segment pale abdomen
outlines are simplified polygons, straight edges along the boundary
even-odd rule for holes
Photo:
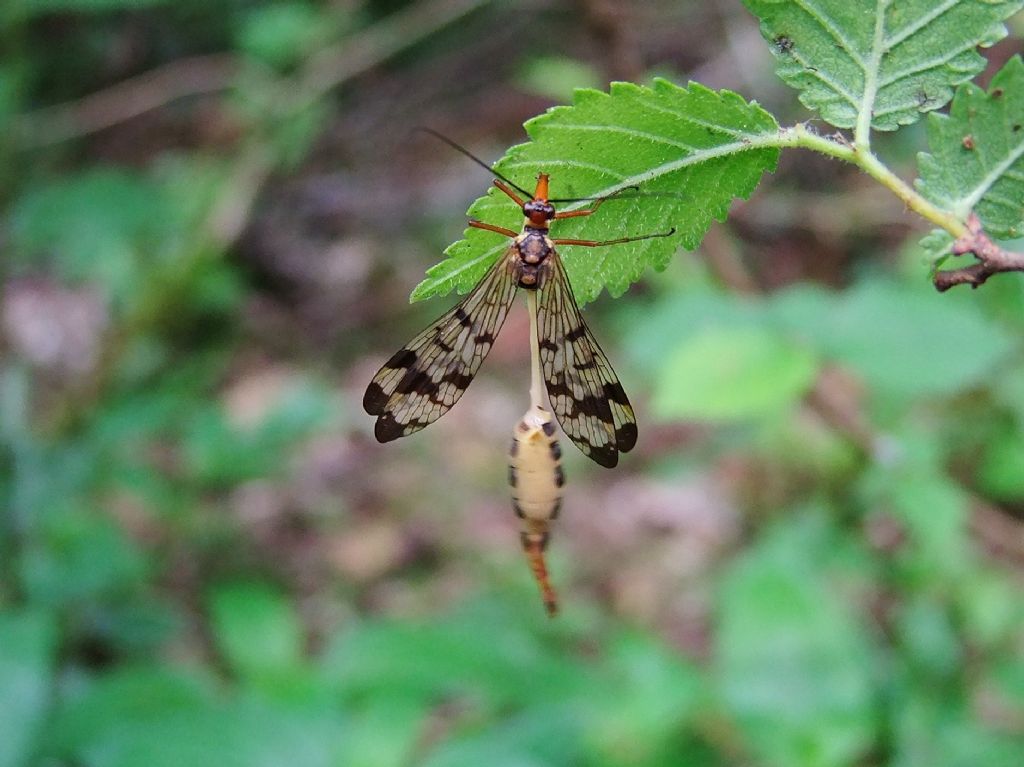
[[[560,510],[564,475],[561,465],[561,451],[555,436],[555,425],[550,412],[543,408],[533,406],[515,426],[509,457],[509,481],[511,486],[513,507],[517,515],[522,521],[521,542],[539,586],[548,612],[553,615],[557,609],[557,600],[549,582],[543,555],[549,536],[549,522],[557,518]]]

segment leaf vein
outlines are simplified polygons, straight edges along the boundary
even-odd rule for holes
[[[722,125],[699,119],[680,110],[662,106],[654,103],[647,103],[644,105],[652,110],[664,114],[668,114],[680,120],[734,137],[738,137],[744,135],[742,130],[728,128]]]
[[[553,159],[547,160],[536,159],[532,160],[507,163],[501,166],[502,170],[506,170],[527,167],[531,168],[540,167],[556,167],[575,168],[594,171],[611,177],[618,181],[624,178],[623,174],[610,168],[593,163],[588,163],[576,160]]]
[[[946,64],[953,59],[966,52],[972,50],[977,46],[973,41],[961,49],[956,49],[946,55],[916,64],[913,66],[893,73],[879,81],[879,89],[886,87],[900,80],[938,68]]]
[[[885,108],[874,112],[872,117],[877,118],[910,110],[921,111],[921,103],[918,98],[913,97],[908,101],[904,101],[897,103]]]
[[[625,178],[616,184],[594,192],[593,197],[604,197],[629,186],[639,185],[678,170],[742,151],[776,148],[779,135],[777,131],[763,134],[758,134],[747,139],[722,145],[709,149],[704,149],[681,158],[655,166],[646,171]],[[585,200],[565,206],[563,210],[575,210],[590,204]]]
[[[931,11],[907,26],[897,34],[894,35],[883,42],[883,49],[887,52],[918,32],[949,10],[960,4],[962,0],[945,0],[945,2],[935,7]]]
[[[701,148],[665,137],[628,127],[616,125],[574,124],[552,124],[544,127],[547,129],[576,130],[620,133],[632,137],[672,146],[691,152],[698,152]]]
[[[957,202],[957,211],[963,218],[973,209],[985,194],[1014,163],[1024,155],[1024,142],[1013,148],[1002,161],[995,165],[992,169],[979,183],[973,192]]]
[[[996,204],[1015,212],[1020,212],[1022,209],[1022,204],[1020,200],[1013,200],[993,192],[990,190],[983,196],[983,201]]]
[[[884,37],[885,11],[889,4],[888,0],[876,0],[875,13],[875,24],[872,47],[870,54],[870,64],[865,66],[865,82],[854,135],[855,142],[866,147],[869,143],[871,125],[875,116],[874,109],[879,87],[878,78],[882,54],[882,41]]]
[[[829,17],[820,9],[815,6],[808,0],[795,0],[795,4],[816,22],[831,36],[835,39],[848,54],[853,61],[865,72],[867,72],[867,64],[861,55],[835,24],[834,20]]]
[[[793,58],[805,68],[806,73],[822,82],[856,109],[859,105],[858,97],[847,90],[844,85],[828,76],[808,63],[800,57]]]

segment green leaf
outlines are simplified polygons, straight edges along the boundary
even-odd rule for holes
[[[822,356],[847,366],[856,372],[879,394],[886,393],[903,397],[952,394],[977,383],[1014,347],[1014,340],[1001,326],[984,317],[975,303],[968,300],[951,301],[937,296],[931,289],[912,290],[909,286],[868,279],[841,295],[828,294],[830,300],[816,313],[780,313],[780,318],[792,324],[792,332],[808,339]],[[781,308],[786,309],[785,293],[779,299]]]
[[[940,108],[952,98],[954,87],[971,79],[984,68],[985,60],[976,50],[979,45],[989,46],[1007,34],[1003,21],[1023,6],[1019,0],[789,0],[744,0],[745,5],[761,19],[761,31],[777,60],[777,73],[786,83],[800,91],[800,101],[836,127],[851,128],[861,120],[877,130],[889,131],[918,120],[920,114]]]
[[[888,707],[892,718],[889,736],[892,757],[889,763],[895,767],[966,767],[983,764],[987,767],[1017,767],[1021,762],[1020,734],[1011,728],[998,727],[975,703],[966,701],[960,689],[918,683],[893,699]]]
[[[238,34],[238,45],[242,50],[274,67],[285,68],[292,66],[314,50],[325,38],[325,18],[314,8],[304,3],[294,2],[283,2],[256,8],[244,15]]]
[[[21,574],[27,593],[36,602],[57,607],[78,606],[103,601],[115,595],[131,593],[145,577],[149,564],[144,553],[114,522],[87,509],[56,508],[39,521],[39,537],[24,553],[21,563]]]
[[[952,235],[943,229],[934,229],[919,240],[918,245],[922,252],[922,260],[934,269],[940,267],[951,255],[951,249],[954,239]]]
[[[253,406],[258,410],[266,406],[265,412],[253,414],[260,422],[243,425],[221,406],[196,407],[187,423],[183,451],[187,467],[200,481],[215,486],[227,486],[247,479],[272,475],[283,470],[282,457],[295,448],[297,442],[329,422],[333,416],[332,409],[325,392],[311,382],[296,380],[286,382],[278,392],[263,395],[268,400],[262,405],[257,401]]]
[[[919,154],[921,176],[917,185],[925,196],[964,219],[972,210],[978,214],[987,233],[1001,240],[1024,236],[1024,61],[1016,55],[994,77],[987,92],[970,83],[959,88],[948,115],[931,115],[928,124],[929,154]]]
[[[574,717],[558,707],[535,705],[523,711],[505,715],[494,725],[481,731],[472,732],[462,737],[456,736],[441,744],[420,762],[424,767],[478,767],[483,764],[492,767],[550,767],[556,765],[588,764],[580,750],[580,724]],[[645,764],[630,760],[629,764]]]
[[[422,724],[430,717],[433,704],[428,701],[422,701],[378,691],[347,716],[344,734],[344,749],[346,758],[340,765],[400,765],[408,761],[408,754],[413,753],[422,734]]]
[[[525,124],[532,142],[513,147],[494,167],[525,189],[540,171],[551,173],[551,198],[591,198],[559,207],[563,211],[587,208],[596,199],[639,184],[642,193],[609,201],[595,215],[556,222],[551,231],[554,237],[604,240],[676,229],[674,236],[646,240],[625,246],[596,248],[564,247],[561,253],[579,302],[593,301],[605,286],[614,297],[620,295],[650,267],[663,270],[679,245],[692,249],[698,245],[713,219],[724,220],[733,198],[749,196],[765,171],[775,168],[779,150],[767,145],[777,137],[778,125],[766,111],[729,91],[715,92],[695,83],[684,89],[658,78],[650,88],[626,83],[612,83],[610,93],[578,89],[572,106],[557,107]],[[455,290],[466,293],[509,246],[509,239],[477,229],[468,229],[465,238],[448,247],[446,260],[428,270],[428,277],[412,292],[411,300],[416,301]],[[494,187],[472,204],[467,214],[476,219],[519,230],[523,213]]]
[[[15,256],[23,260],[35,259],[44,254],[57,260],[64,277],[73,280],[96,279],[113,287],[115,291],[137,289],[142,253],[166,233],[154,211],[162,211],[169,207],[165,192],[144,176],[110,168],[94,168],[30,190],[15,202],[11,214],[11,242]]]
[[[148,720],[159,720],[182,712],[204,709],[214,697],[212,680],[179,672],[169,667],[148,667],[120,666],[82,685],[71,686],[49,731],[51,750],[59,754],[76,752],[105,737],[106,733],[130,721],[135,727]]]
[[[726,296],[679,294],[647,308],[635,318],[631,349],[636,365],[659,371],[654,383],[654,408],[666,417],[721,418],[765,414],[802,394],[816,366],[813,360],[839,363],[863,379],[875,403],[903,403],[909,397],[952,395],[984,382],[1017,346],[1014,335],[985,315],[972,297],[939,296],[922,282],[918,286],[870,278],[841,293],[799,285],[757,301]],[[1019,409],[1024,414],[1024,381],[1022,377]],[[1008,373],[1001,373],[995,383],[1006,385]]]
[[[949,587],[959,584],[970,570],[972,555],[968,540],[968,499],[962,489],[945,475],[939,450],[944,446],[935,442],[933,435],[911,432],[891,436],[894,458],[886,465],[876,464],[860,478],[866,506],[880,510],[896,522],[905,540],[901,545],[899,555],[900,572],[909,584],[932,588],[944,583]]]
[[[0,767],[19,767],[30,764],[34,745],[48,707],[56,647],[56,625],[42,613],[0,613],[0,715]]]
[[[607,660],[601,674],[587,674],[592,686],[581,696],[586,716],[588,738],[610,764],[658,764],[657,755],[677,739],[679,729],[700,716],[704,699],[703,680],[695,667],[653,638],[639,634],[627,634],[614,638],[606,650]]]
[[[600,88],[604,82],[595,68],[580,60],[563,56],[537,56],[526,60],[520,69],[516,78],[517,86],[531,93],[558,101],[570,100],[576,88]]]
[[[226,179],[223,167],[213,162],[195,161],[175,162],[168,160],[148,175],[104,166],[89,168],[32,186],[12,204],[10,218],[10,252],[16,262],[28,263],[36,270],[41,259],[57,263],[60,277],[73,282],[96,281],[117,304],[136,305],[152,295],[152,283],[171,279],[155,267],[164,266],[178,279],[195,279],[190,269],[183,269],[182,260],[190,257],[203,233],[209,210]]]
[[[321,674],[340,681],[346,696],[361,697],[371,693],[411,700],[432,700],[439,690],[469,693],[494,708],[564,699],[573,685],[574,670],[523,623],[486,606],[451,619],[431,623],[417,622],[374,621],[356,625],[340,636],[324,656]]]
[[[263,584],[251,583],[225,584],[215,589],[210,598],[210,609],[213,632],[218,646],[228,662],[237,673],[250,678],[263,679],[279,677],[300,667],[303,654],[303,629],[288,600],[275,590]]]
[[[865,632],[846,606],[847,602],[829,586],[815,552],[830,551],[836,545],[835,536],[806,516],[791,517],[767,535],[727,573],[718,603],[720,607],[716,643],[719,695],[745,739],[754,763],[780,767],[836,767],[857,763],[872,741],[874,716],[870,672],[873,655]]]
[[[27,17],[49,13],[107,13],[115,10],[138,11],[142,8],[169,4],[170,0],[13,0],[14,9],[10,12]]]
[[[962,648],[949,612],[940,601],[924,596],[919,596],[895,608],[895,632],[900,641],[902,658],[917,672],[935,679],[952,679],[963,663]]]
[[[1011,502],[1024,498],[1024,472],[1020,471],[1024,463],[1024,437],[1014,424],[1007,423],[1005,428],[1001,429],[986,441],[982,450],[981,461],[976,478],[980,487],[988,497],[1001,501]]]
[[[653,406],[656,413],[664,418],[731,419],[754,417],[775,412],[796,400],[813,384],[817,371],[816,361],[808,351],[768,330],[755,327],[729,329],[707,328],[691,336],[671,353],[660,373],[655,388]]]
[[[338,712],[329,702],[311,706],[281,706],[257,697],[226,696],[206,675],[187,675],[168,666],[160,668],[118,668],[80,685],[58,716],[51,748],[64,758],[53,763],[83,764],[92,767],[196,767],[279,767],[286,764],[298,767],[329,767],[340,764],[341,730]]]

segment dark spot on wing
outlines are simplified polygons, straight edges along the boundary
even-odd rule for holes
[[[565,337],[568,342],[575,342],[585,337],[587,333],[587,329],[584,325],[580,324],[567,333]]]
[[[402,379],[396,388],[396,393],[401,394],[408,394],[412,393],[421,394],[427,394],[436,390],[436,386],[426,371],[420,370],[418,371],[409,371]]]
[[[398,351],[385,363],[384,367],[394,368],[398,369],[411,367],[417,361],[417,353],[407,348],[403,348]]]
[[[638,431],[635,423],[627,423],[616,429],[615,435],[616,445],[619,451],[624,452],[628,452],[635,446],[638,436]]]
[[[617,404],[625,406],[629,406],[629,401],[621,384],[617,381],[613,382],[606,382],[603,387],[605,395],[608,399]]]
[[[616,466],[618,461],[618,451],[614,445],[608,444],[601,447],[589,445],[589,451],[586,455],[599,464],[607,468],[612,468]]]
[[[451,383],[458,389],[463,390],[467,388],[473,380],[473,376],[456,371],[451,371],[442,377],[441,383]]]
[[[368,386],[363,399],[363,405],[365,412],[371,415],[380,415],[390,398],[385,392],[381,386],[375,382],[371,382]]]
[[[388,442],[398,438],[404,435],[407,427],[400,424],[395,420],[392,414],[388,413],[380,416],[376,422],[374,433],[377,440],[382,443]]]

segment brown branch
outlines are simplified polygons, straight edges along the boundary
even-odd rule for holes
[[[230,54],[214,54],[177,60],[74,101],[43,108],[16,118],[15,131],[25,146],[41,146],[56,143],[96,132],[183,98],[222,91],[232,86],[241,68],[240,59]]]
[[[1017,253],[1005,250],[994,243],[984,231],[980,219],[972,211],[967,222],[968,232],[954,242],[951,251],[956,256],[972,253],[977,259],[977,263],[957,269],[936,271],[933,276],[933,282],[938,292],[943,292],[956,285],[968,284],[975,288],[985,283],[990,276],[1001,272],[1024,271],[1024,253]]]
[[[392,56],[457,21],[471,12],[487,4],[491,0],[429,0],[413,4],[381,20],[355,37],[349,38],[316,53],[309,61],[301,78],[299,100],[313,101],[342,83],[378,65]]]
[[[267,88],[281,95],[273,103],[281,109],[292,108],[315,101],[333,89],[460,19],[491,0],[423,0],[389,16],[361,32],[313,54],[295,79],[276,81],[272,71],[251,60],[228,53],[191,57],[172,62],[76,100],[43,108],[14,118],[14,129],[21,144],[26,147],[44,146],[95,133],[183,98],[220,92],[234,87],[243,72],[261,76]]]

